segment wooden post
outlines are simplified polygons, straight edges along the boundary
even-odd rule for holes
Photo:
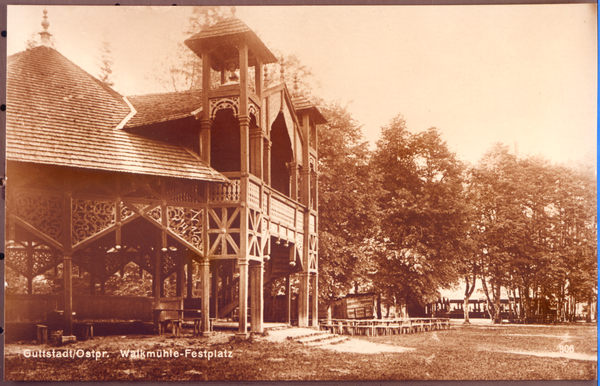
[[[72,292],[72,258],[71,254],[64,253],[63,258],[63,268],[64,290],[64,325],[63,336],[73,336],[73,318],[72,311],[73,313]]]
[[[316,273],[312,273],[310,277],[311,283],[311,290],[312,300],[311,304],[312,320],[312,327],[318,327],[318,277]]]
[[[162,269],[161,258],[161,246],[160,241],[156,243],[155,252],[154,270],[153,281],[154,294],[155,308],[158,308],[160,302],[161,292],[161,284],[162,280],[161,273]]]
[[[299,283],[298,310],[298,327],[308,327],[309,295],[309,276],[308,272],[301,272],[299,275],[300,283]]]
[[[291,304],[292,296],[291,289],[292,291],[291,284],[291,279],[290,275],[286,275],[285,290],[285,294],[286,320],[286,324],[291,325]]]
[[[184,270],[185,266],[184,255],[180,252],[176,252],[177,258],[177,264],[178,264],[177,268],[176,277],[176,297],[183,297],[185,285],[185,274]]]
[[[264,138],[263,141],[264,142],[263,147],[263,179],[270,187],[271,183],[271,151],[272,143],[268,138]],[[266,127],[267,134],[270,128]],[[268,125],[268,119],[267,122]]]
[[[264,86],[263,67],[263,65],[261,61],[257,59],[256,61],[255,70],[255,86],[256,94],[259,98],[259,100],[262,100],[262,90]]]
[[[259,125],[258,127],[252,127],[250,130],[250,134],[249,138],[251,151],[250,152],[251,159],[250,162],[250,173],[263,180],[262,162],[263,164],[263,144],[262,131]]]
[[[263,299],[263,270],[264,262],[253,264],[250,265],[251,287],[251,329],[252,332],[262,333],[263,331],[264,297]]]
[[[211,149],[210,145],[211,139],[211,129],[212,123],[210,115],[209,93],[211,86],[211,77],[210,54],[207,52],[202,55],[203,74],[202,75],[202,89],[206,91],[202,93],[202,102],[203,109],[201,121],[200,142],[199,146],[200,158],[209,166],[211,162]]]
[[[189,259],[187,265],[187,296],[185,296],[189,299],[193,298],[193,259]]]
[[[211,294],[210,301],[211,299],[210,308],[210,316],[214,318],[218,318],[218,292],[219,270],[219,260],[213,260],[210,265],[211,277]]]
[[[245,339],[248,337],[247,322],[248,296],[248,259],[238,260],[240,277],[239,282],[239,330],[235,337]]]
[[[206,336],[211,334],[210,329],[210,264],[208,259],[203,259],[201,263],[202,289],[201,317],[202,320],[201,331],[202,336]]]

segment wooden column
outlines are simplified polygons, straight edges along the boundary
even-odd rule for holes
[[[63,265],[64,308],[63,319],[63,336],[73,336],[73,303],[72,299],[73,295],[72,290],[72,243],[71,239],[72,221],[72,195],[69,187],[67,187],[68,191],[63,197],[62,224],[63,231],[61,240],[63,245],[63,257],[62,261]]]
[[[264,142],[263,147],[263,179],[270,187],[271,183],[271,151],[272,143],[268,138],[264,138],[263,141]],[[267,126],[266,131],[267,129],[267,133],[269,129]]]
[[[200,138],[200,158],[209,166],[211,162],[211,149],[210,145],[211,139],[211,129],[212,123],[210,115],[209,92],[211,88],[211,77],[210,54],[207,52],[202,55],[203,72],[202,77],[202,89],[206,91],[202,93],[202,102],[203,109],[201,121]]]
[[[291,325],[291,309],[292,301],[291,303],[292,297],[291,279],[290,275],[286,275],[285,290],[285,296],[286,320],[286,324]]]
[[[202,294],[201,315],[202,323],[201,328],[201,332],[203,336],[211,335],[210,328],[210,264],[208,259],[203,259],[200,264],[202,281]]]
[[[262,93],[264,85],[263,67],[263,63],[259,60],[257,58],[255,68],[255,85],[256,95],[260,98],[258,99],[262,100]]]
[[[308,272],[301,272],[299,275],[300,282],[299,284],[298,307],[298,327],[308,327],[309,295],[309,276]]]
[[[185,296],[189,299],[193,298],[193,259],[189,259],[187,265],[187,296]]]
[[[162,277],[161,273],[162,269],[161,258],[161,251],[160,242],[156,243],[155,252],[153,283],[155,308],[158,308],[160,302],[161,292],[161,287]]]
[[[185,266],[184,255],[180,251],[176,252],[176,256],[178,267],[177,265],[176,280],[176,297],[180,297],[183,298],[184,294],[185,282],[185,271],[184,273]]]
[[[312,327],[318,327],[318,277],[317,273],[313,273],[310,277],[311,285],[311,294],[312,298],[311,301],[312,323]]]
[[[298,165],[295,161],[290,163],[290,173],[291,179],[290,198],[295,201],[298,201]]]
[[[251,288],[250,294],[251,298],[251,332],[263,333],[264,298],[263,297],[263,277],[264,262],[254,264],[250,264]]]
[[[214,318],[218,318],[218,292],[219,270],[219,260],[213,260],[210,265],[211,277],[211,294],[210,301],[211,299],[210,308],[210,316]]]
[[[239,281],[239,331],[235,336],[244,339],[248,338],[247,320],[248,298],[248,262],[245,258],[244,260],[238,260],[240,278]]]
[[[249,138],[251,151],[250,152],[251,157],[250,164],[250,173],[263,180],[263,172],[262,168],[263,160],[263,140],[261,128],[259,127],[252,127],[250,130],[250,134]]]
[[[241,163],[241,170],[242,174],[250,172],[249,159],[249,127],[250,119],[248,115],[248,49],[246,44],[243,42],[239,48],[240,81],[240,92],[239,113],[238,118],[240,126]]]
[[[64,290],[64,319],[63,336],[73,336],[73,318],[72,311],[73,313],[72,290],[72,257],[70,253],[65,253],[63,256],[63,268]]]

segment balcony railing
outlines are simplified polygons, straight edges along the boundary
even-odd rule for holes
[[[267,186],[262,185],[259,179],[251,175],[249,181],[247,192],[247,202],[249,207],[254,209],[261,210],[263,214],[268,217],[272,224],[292,230],[302,232],[304,231],[304,223],[306,207],[275,190]],[[215,185],[211,188],[210,195],[210,203],[216,203],[234,204],[240,202],[241,192],[240,185],[239,174],[235,173],[227,173],[227,177],[231,180],[231,184],[227,185]],[[312,233],[315,229],[315,220],[313,215],[309,216],[309,225]]]

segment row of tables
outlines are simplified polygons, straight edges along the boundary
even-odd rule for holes
[[[360,335],[373,336],[399,334],[429,331],[446,329],[450,328],[450,318],[404,318],[402,319],[334,319],[321,321],[321,329],[334,333],[342,335]]]

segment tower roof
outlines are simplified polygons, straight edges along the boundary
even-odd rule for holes
[[[293,94],[292,97],[292,102],[296,111],[299,112],[308,114],[313,120],[317,124],[324,124],[328,122],[323,116],[317,108],[308,100],[303,96],[299,94]]]
[[[223,49],[218,52],[214,51],[216,47],[232,45],[234,46],[244,41],[247,42],[249,50],[249,64],[254,65],[257,59],[264,63],[273,63],[277,62],[275,55],[271,52],[251,29],[234,15],[233,16],[201,31],[186,40],[185,44],[200,57],[205,53],[211,54],[212,64],[213,68],[220,69],[226,60],[227,50]]]

